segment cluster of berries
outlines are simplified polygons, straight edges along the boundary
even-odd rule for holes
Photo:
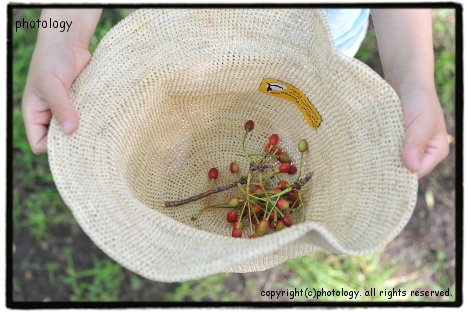
[[[249,132],[253,131],[254,123],[251,119],[244,124],[245,133],[242,145],[244,158],[251,164],[247,173],[238,178],[239,166],[235,161],[230,164],[230,171],[234,176],[235,181],[232,186],[237,187],[238,196],[234,196],[228,200],[227,204],[215,205],[210,206],[210,198],[213,191],[214,180],[219,176],[217,168],[211,168],[208,173],[208,177],[211,181],[211,188],[207,204],[191,220],[195,220],[206,208],[228,208],[232,209],[227,213],[226,220],[233,224],[232,237],[242,237],[244,224],[248,222],[250,229],[250,239],[265,235],[269,229],[277,231],[293,225],[293,217],[297,211],[302,211],[302,221],[305,217],[304,205],[300,189],[300,182],[303,154],[308,148],[307,142],[303,139],[299,141],[298,146],[301,156],[299,168],[291,164],[291,157],[278,146],[279,137],[276,133],[270,136],[262,154],[247,154],[245,150],[245,140]],[[291,185],[285,180],[281,178],[280,174],[293,175],[297,173],[296,181]],[[280,182],[276,184],[272,181],[275,177]],[[279,166],[275,167],[276,160],[280,162]],[[254,161],[253,157],[261,157]]]

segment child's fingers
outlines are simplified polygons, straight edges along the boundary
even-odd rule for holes
[[[431,131],[422,131],[422,129],[428,129],[427,121],[431,119],[423,118],[423,115],[419,115],[408,124],[407,127],[405,136],[403,149],[402,160],[405,166],[412,172],[419,172],[421,164],[421,161],[425,153],[428,142],[432,135]]]
[[[410,171],[418,173],[418,177],[421,178],[427,174],[440,162],[448,155],[449,149],[446,132],[444,131],[431,130],[431,118],[426,118],[422,115],[420,115],[409,124],[406,131],[402,159],[404,164]]]
[[[31,91],[26,87],[23,97],[22,105],[23,117],[28,141],[33,152],[37,155],[43,154],[47,152],[47,138],[48,128],[50,121],[52,115],[46,103],[38,96]]]
[[[48,127],[44,125],[40,124],[32,124],[28,127],[29,131],[28,140],[30,144],[31,150],[32,150],[34,154],[39,155],[47,153],[47,139]]]
[[[78,115],[69,98],[68,94],[68,90],[62,82],[58,79],[52,79],[45,82],[41,90],[42,96],[49,105],[53,115],[61,127],[63,133],[67,134],[71,134],[77,130],[78,126]]]
[[[439,132],[433,136],[427,144],[426,151],[421,161],[420,166],[418,173],[418,177],[420,178],[428,174],[438,164],[448,155],[449,151],[449,144],[447,138],[446,132]]]

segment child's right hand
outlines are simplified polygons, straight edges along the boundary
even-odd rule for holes
[[[37,42],[31,62],[22,102],[22,111],[28,140],[32,150],[36,154],[43,154],[47,152],[47,135],[52,115],[56,118],[65,134],[72,134],[78,127],[78,115],[69,98],[68,93],[72,83],[87,64],[91,57],[88,47],[89,41],[101,14],[101,9],[79,9],[75,10],[42,10],[41,20],[49,18],[73,22],[68,33],[61,33],[55,29],[40,29]]]

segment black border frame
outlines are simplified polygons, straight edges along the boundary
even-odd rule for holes
[[[463,67],[462,4],[452,2],[446,3],[379,3],[375,4],[365,3],[316,3],[312,4],[300,3],[290,3],[216,4],[17,4],[8,4],[7,9],[7,110],[6,183],[6,299],[7,308],[26,309],[90,308],[169,307],[260,307],[266,308],[303,307],[428,307],[460,307],[463,301],[462,294],[463,217],[463,97]],[[273,8],[356,8],[360,7],[379,8],[450,8],[455,10],[455,39],[456,43],[455,62],[455,130],[457,141],[455,153],[456,190],[455,235],[456,239],[455,256],[455,302],[449,302],[290,302],[182,302],[176,303],[166,302],[13,302],[13,253],[12,249],[13,241],[13,218],[12,214],[13,196],[13,104],[13,24],[13,9],[26,8],[89,8],[93,7],[116,8],[229,8],[263,8],[267,6]]]

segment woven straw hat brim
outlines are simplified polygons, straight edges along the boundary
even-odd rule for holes
[[[336,51],[323,10],[301,9],[155,9],[136,11],[110,30],[100,43],[90,62],[73,84],[69,94],[80,118],[80,128],[71,136],[63,135],[55,119],[51,123],[48,139],[50,166],[59,192],[84,231],[104,252],[130,270],[150,279],[169,282],[200,278],[221,272],[245,272],[263,270],[295,257],[306,255],[321,247],[337,253],[352,255],[365,255],[380,249],[400,232],[409,220],[416,202],[417,176],[406,169],[401,160],[404,127],[401,103],[392,88],[366,65]],[[230,237],[232,225],[225,221],[226,209],[208,209],[196,222],[189,219],[205,204],[203,200],[175,208],[166,208],[163,202],[187,198],[209,189],[208,168],[217,167],[220,172],[216,185],[223,185],[234,181],[228,169],[232,161],[238,161],[243,172],[249,165],[236,155],[242,151],[243,124],[250,119],[255,120],[255,129],[247,136],[246,149],[251,153],[261,151],[271,133],[278,133],[281,145],[297,165],[299,158],[297,142],[304,137],[309,143],[310,150],[304,156],[304,172],[315,171],[312,180],[303,188],[306,223],[295,217],[295,226],[255,239],[237,239]],[[259,86],[263,78],[273,78],[292,85],[302,91],[321,115],[323,121],[317,130],[312,129],[294,103],[259,92]],[[232,190],[212,196],[211,202],[223,202],[236,192]],[[244,237],[248,237],[250,231],[244,226]]]

